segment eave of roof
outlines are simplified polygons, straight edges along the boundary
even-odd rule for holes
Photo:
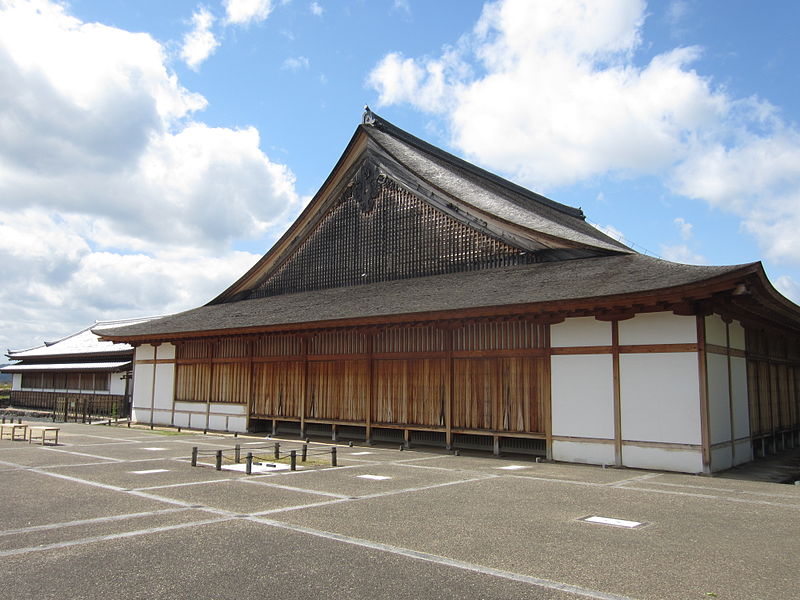
[[[133,363],[130,361],[104,362],[86,362],[64,363],[26,363],[10,365],[0,368],[0,372],[11,373],[38,372],[67,371],[112,371],[126,370]]]
[[[603,306],[631,296],[670,294],[679,297],[690,288],[701,289],[722,281],[722,288],[730,290],[736,283],[760,272],[760,263],[720,267],[683,265],[636,254],[628,254],[508,267],[378,283],[352,287],[329,289],[205,306],[152,322],[102,332],[104,339],[134,342],[146,339],[163,339],[217,334],[234,330],[238,332],[335,326],[342,323],[376,323],[394,320],[411,320],[424,314],[425,320],[450,317],[465,311],[558,310],[560,306],[582,302],[588,306]]]

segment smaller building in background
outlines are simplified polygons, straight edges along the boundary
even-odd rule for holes
[[[10,399],[10,404],[15,407],[72,412],[78,414],[92,414],[124,417],[129,413],[132,366],[134,348],[130,345],[103,341],[91,330],[97,331],[145,322],[151,318],[140,318],[114,321],[100,321],[76,333],[54,342],[46,342],[41,346],[25,350],[9,350],[6,355],[9,359],[19,362],[0,368],[0,372],[12,374],[13,378]]]

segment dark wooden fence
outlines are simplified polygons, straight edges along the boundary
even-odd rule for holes
[[[65,420],[86,420],[92,417],[128,418],[129,414],[127,398],[123,395],[103,395],[15,390],[11,392],[10,405],[17,408],[26,408],[53,411],[56,417]]]

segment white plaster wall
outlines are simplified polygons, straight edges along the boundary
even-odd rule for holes
[[[702,451],[698,449],[673,449],[635,446],[623,444],[622,455],[624,465],[629,467],[673,471],[689,473],[699,473],[703,472],[702,457]]]
[[[175,411],[199,412],[206,413],[206,404],[199,402],[183,402],[175,401]]]
[[[152,364],[134,364],[133,389],[133,406],[136,408],[150,408],[152,401],[152,386],[154,369]]]
[[[235,431],[244,432],[246,428],[246,419],[243,417],[237,417],[211,414],[209,415],[208,428],[212,430],[225,431]]]
[[[707,369],[710,439],[711,445],[731,440],[730,398],[729,393],[727,356],[717,354],[707,353]]]
[[[125,384],[124,373],[111,373],[110,378],[109,393],[116,395],[125,395]]]
[[[552,357],[551,368],[551,407],[553,435],[580,437],[614,438],[613,399],[613,376],[611,355],[557,355]]]
[[[732,451],[731,445],[718,448],[712,448],[711,453],[711,468],[712,472],[719,472],[730,468],[733,466]]]
[[[176,355],[175,350],[175,346],[170,343],[165,343],[158,346],[157,355],[158,360],[166,359],[174,359]]]
[[[730,339],[730,346],[735,349],[746,350],[745,330],[738,321],[734,321],[729,325]]]
[[[701,444],[698,361],[696,353],[666,353],[662,354],[624,354],[620,356],[621,432],[624,440],[693,444]]]
[[[611,323],[598,321],[593,317],[568,318],[562,323],[550,326],[551,347],[601,346],[611,345]]]
[[[707,343],[723,346],[727,346],[727,326],[720,316],[716,314],[705,316],[705,339]]]
[[[134,355],[135,360],[150,360],[154,359],[154,346],[149,344],[145,344],[136,348]]]
[[[742,357],[731,357],[731,377],[734,414],[734,435],[736,439],[750,436],[750,431],[749,426],[750,420],[749,413],[746,359]]]
[[[175,412],[173,420],[173,424],[177,427],[183,427],[185,428],[190,426],[190,414]]]
[[[679,316],[669,312],[637,314],[634,318],[619,322],[620,345],[683,343],[695,343],[697,340],[696,321],[694,316]]]
[[[162,410],[154,410],[152,422],[155,424],[164,425],[172,425],[172,411]]]
[[[132,419],[134,422],[145,423],[151,423],[151,411],[148,409],[134,407],[132,410]]]
[[[552,448],[553,454],[553,459],[559,461],[589,464],[614,464],[615,460],[613,444],[578,442],[554,440]]]
[[[154,404],[155,408],[166,409],[171,410],[173,406],[174,394],[174,382],[175,368],[174,364],[156,364],[156,375],[155,398]]]
[[[22,373],[12,373],[12,390],[22,390]]]

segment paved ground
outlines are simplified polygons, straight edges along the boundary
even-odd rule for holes
[[[4,597],[136,599],[193,598],[238,599],[245,597],[361,599],[464,598],[603,599],[800,598],[800,487],[754,481],[540,463],[517,457],[455,456],[441,452],[338,446],[339,467],[254,475],[189,466],[192,445],[205,450],[263,445],[264,439],[166,434],[144,430],[61,423],[61,446],[46,447],[0,440],[0,577]],[[645,523],[632,529],[583,522],[581,518],[594,515]]]

